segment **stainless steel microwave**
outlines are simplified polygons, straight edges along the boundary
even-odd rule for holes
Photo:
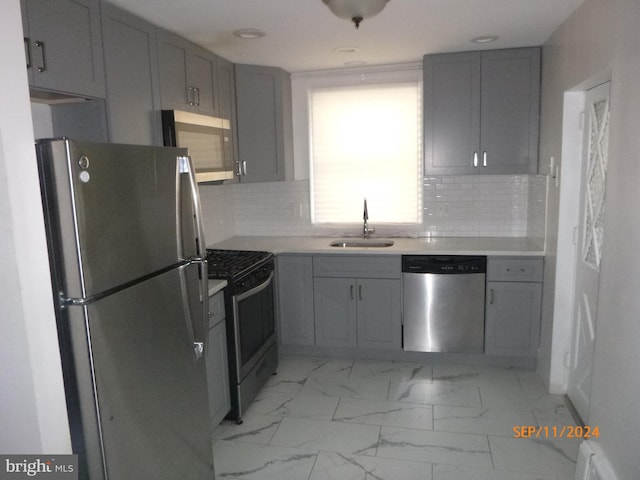
[[[180,147],[187,148],[192,159],[196,173],[197,182],[205,182],[225,180],[234,178],[233,161],[233,146],[231,124],[229,120],[215,117],[176,110],[162,110],[163,141],[165,146]]]

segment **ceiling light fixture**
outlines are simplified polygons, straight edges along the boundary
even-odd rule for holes
[[[389,0],[322,0],[337,17],[352,21],[357,29],[361,23],[365,18],[370,18],[381,12]]]
[[[487,35],[489,36],[484,36],[478,37],[471,39],[471,42],[481,44],[493,42],[499,38],[499,36],[495,35]]]
[[[260,38],[266,35],[265,32],[256,28],[245,28],[239,29],[234,31],[233,34],[239,38],[248,39],[255,39]]]

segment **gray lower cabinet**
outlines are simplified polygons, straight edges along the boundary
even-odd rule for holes
[[[502,174],[533,173],[537,171],[540,91],[540,51],[537,47],[516,49],[431,55],[424,56],[424,173],[428,175],[469,174]]]
[[[107,3],[102,3],[102,19],[104,38],[104,51],[107,91],[107,104],[110,140],[115,143],[154,145],[162,145],[162,136],[159,112],[159,81],[157,64],[156,35],[156,27],[144,20]]]
[[[504,258],[489,258],[487,269],[487,289],[485,325],[485,353],[491,355],[536,358],[539,340],[542,289],[543,259]]]
[[[244,183],[256,182],[279,181],[285,180],[287,163],[292,159],[292,131],[291,86],[289,73],[279,68],[236,64],[235,69],[238,149],[237,156],[239,181]]]
[[[190,42],[183,38],[158,28],[158,60],[160,75],[160,82],[161,104],[163,109],[178,109],[206,115],[217,116],[218,112],[216,92],[217,75],[216,68],[216,55]]]
[[[99,0],[21,0],[29,85],[36,88],[82,96],[104,98],[105,90]]]
[[[210,414],[213,428],[217,426],[231,409],[230,399],[226,328],[223,292],[219,292],[209,298],[209,327],[205,355]]]
[[[316,345],[331,347],[354,347],[362,349],[401,350],[401,299],[400,258],[395,256],[314,256],[314,306]]]
[[[349,278],[314,278],[314,305],[316,340],[317,346],[338,347],[357,347],[357,309],[355,293],[356,285],[356,280]]]
[[[279,333],[280,343],[286,345],[315,346],[314,307],[314,290],[312,257],[308,255],[280,255],[277,259],[278,285]]]

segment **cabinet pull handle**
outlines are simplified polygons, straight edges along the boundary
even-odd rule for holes
[[[41,49],[42,55],[42,64],[36,69],[41,73],[47,70],[46,53],[46,49],[45,42],[41,41],[36,41],[34,44],[36,47]]]
[[[190,106],[195,106],[195,101],[194,103],[195,96],[194,91],[194,87],[190,86],[187,86],[187,101]]]
[[[195,95],[195,106],[200,106],[200,91],[198,87],[194,87]]]
[[[485,151],[483,151],[483,167],[486,167],[487,165],[487,152]]]
[[[243,175],[246,176],[247,174],[247,163],[246,161],[242,161],[242,165]]]
[[[350,297],[352,301],[354,298],[354,285],[352,285],[354,284],[350,285]]]
[[[31,49],[30,40],[28,37],[24,37],[25,55],[26,57],[27,69],[31,68],[32,66]]]
[[[473,157],[473,167],[477,167],[478,165],[478,152],[474,152]]]
[[[239,176],[243,175],[242,174],[242,169],[241,162],[238,160],[235,161],[235,162],[237,165],[236,175]]]
[[[359,285],[358,290],[359,296],[359,300],[363,300],[363,290],[362,285]]]
[[[494,290],[493,288],[489,290],[489,304],[492,305],[494,304]]]

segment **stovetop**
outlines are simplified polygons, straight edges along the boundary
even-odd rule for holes
[[[249,273],[273,257],[273,254],[269,252],[255,251],[227,250],[207,249],[208,274],[209,278],[229,279],[232,280],[239,278]]]

